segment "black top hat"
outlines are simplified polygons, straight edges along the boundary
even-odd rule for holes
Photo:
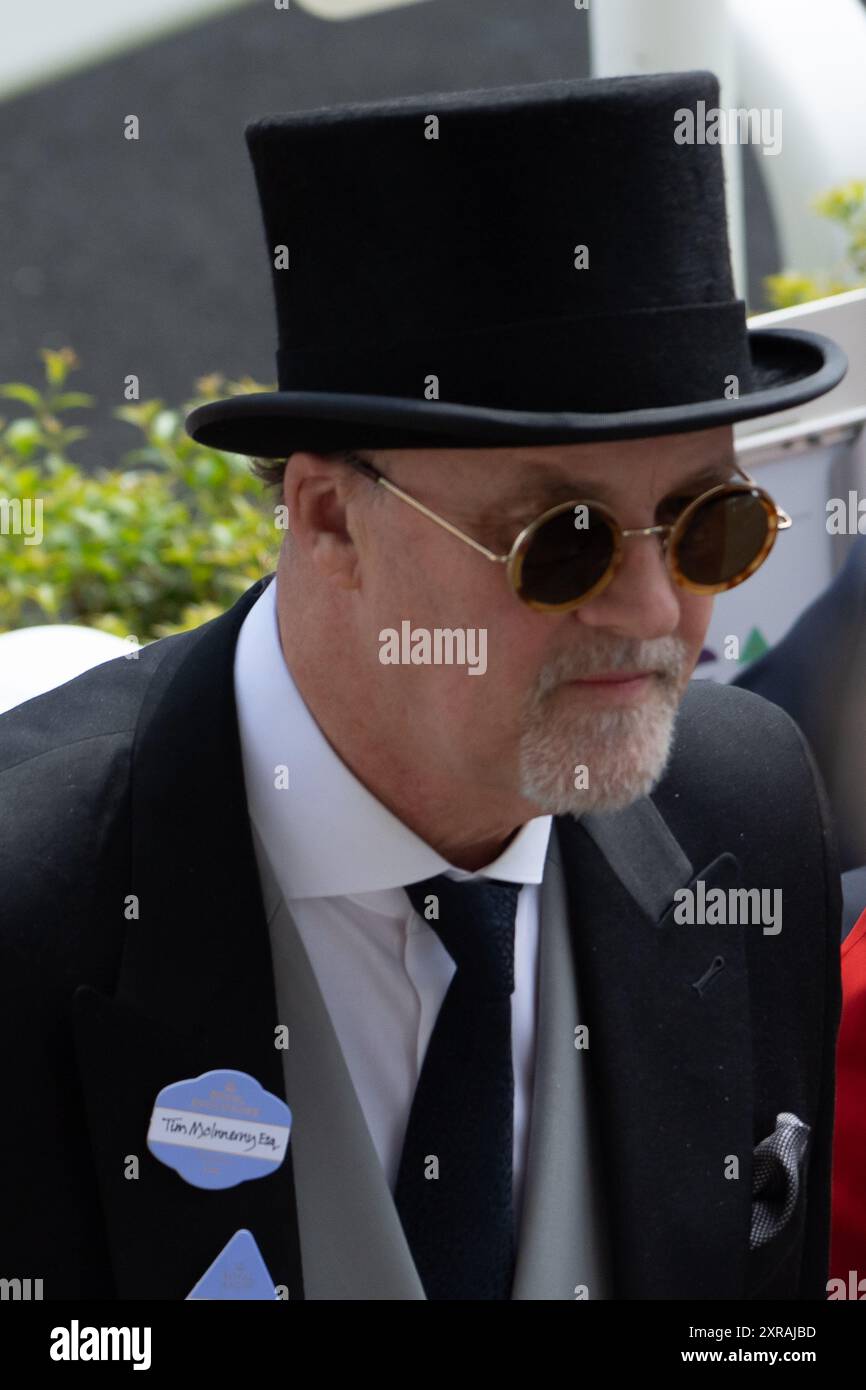
[[[191,412],[186,427],[196,441],[232,451],[280,459],[298,448],[503,446],[604,440],[702,429],[782,410],[826,393],[842,379],[848,363],[840,347],[820,335],[798,331],[747,331],[744,302],[734,296],[727,232],[722,151],[718,144],[677,142],[684,110],[718,107],[719,81],[708,71],[574,81],[416,97],[263,118],[247,128],[271,261],[279,331],[278,390],[211,402]]]

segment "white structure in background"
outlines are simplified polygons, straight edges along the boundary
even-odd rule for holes
[[[0,713],[72,679],[90,668],[113,658],[129,654],[135,648],[124,639],[92,628],[74,625],[52,624],[14,630],[0,635]]]
[[[247,4],[250,0],[149,0],[143,5],[118,4],[116,0],[39,0],[39,4],[4,5],[0,59],[0,98],[6,98],[79,69],[84,69],[169,34],[217,17],[222,12]]]
[[[727,681],[733,679],[747,662],[781,639],[804,610],[827,587],[843,563],[858,534],[833,535],[827,528],[827,499],[847,501],[852,490],[858,498],[866,497],[866,289],[751,318],[748,323],[755,328],[796,328],[825,334],[840,344],[850,360],[847,377],[828,395],[785,412],[742,423],[734,429],[738,461],[792,517],[794,527],[781,533],[768,560],[748,582],[716,598],[705,645],[718,659],[698,665],[696,677]],[[727,637],[737,638],[740,658],[725,655]]]
[[[424,0],[293,0],[298,7],[320,18],[327,20],[344,20],[424,2]]]
[[[741,104],[783,109],[784,137],[781,156],[760,161],[777,226],[783,268],[792,267],[804,272],[828,268],[840,260],[845,242],[841,230],[809,211],[814,197],[837,185],[866,176],[866,8],[856,0],[761,0],[729,0],[736,38],[736,61]]]
[[[2,42],[0,46],[0,99],[106,60],[147,43],[217,18],[221,13],[251,5],[255,0],[149,0],[143,5],[123,5],[114,0],[39,0],[39,4],[8,6],[3,16]],[[299,8],[323,20],[348,20],[414,3],[422,0],[278,0],[282,10]],[[274,23],[281,22],[276,0],[264,0],[275,8]]]

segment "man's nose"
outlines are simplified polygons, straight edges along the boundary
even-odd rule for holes
[[[623,540],[620,563],[611,581],[604,590],[574,611],[573,615],[586,626],[612,630],[621,635],[649,639],[670,635],[678,628],[681,615],[679,591],[668,570],[659,534],[626,536]]]

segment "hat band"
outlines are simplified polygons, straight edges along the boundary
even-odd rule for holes
[[[362,350],[347,350],[337,331],[327,349],[282,346],[277,353],[279,389],[400,397],[515,410],[617,412],[732,398],[751,389],[751,361],[743,300],[720,303],[641,309],[614,314],[526,321],[399,340],[370,337]]]

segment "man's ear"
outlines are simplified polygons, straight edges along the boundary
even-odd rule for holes
[[[352,589],[358,587],[358,558],[354,538],[349,527],[348,506],[355,490],[355,479],[341,463],[313,453],[301,452],[292,455],[284,474],[283,499],[289,519],[288,527],[293,547],[322,577],[343,588]]]

